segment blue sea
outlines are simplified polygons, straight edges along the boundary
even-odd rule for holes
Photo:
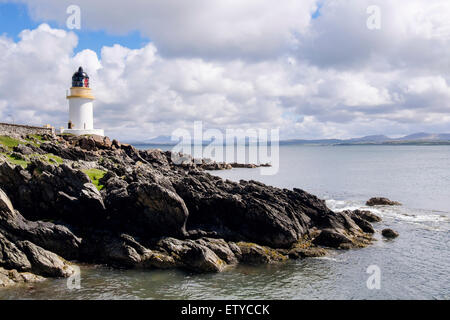
[[[384,240],[378,232],[374,244],[365,248],[346,251],[335,251],[325,258],[313,258],[263,266],[240,266],[219,274],[193,274],[175,270],[114,270],[101,266],[82,266],[81,289],[69,290],[66,286],[66,280],[48,280],[42,283],[18,288],[0,290],[0,299],[19,298],[36,299],[245,299],[450,299],[450,146],[280,146],[280,166],[277,175],[262,176],[259,169],[237,169],[210,172],[223,178],[236,181],[253,179],[282,188],[301,188],[326,200],[329,207],[336,211],[348,209],[366,208],[365,201],[374,196],[383,196],[401,202],[403,206],[369,208],[384,220],[374,225],[377,230],[389,227],[399,232],[400,236],[393,240]],[[380,271],[380,289],[369,289],[367,285],[369,266],[377,266]]]

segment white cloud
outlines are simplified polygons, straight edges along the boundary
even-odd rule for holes
[[[294,33],[303,31],[309,26],[312,14],[316,9],[316,0],[285,0],[275,3],[271,0],[232,0],[222,1],[200,0],[181,1],[175,0],[154,0],[150,1],[130,0],[123,2],[115,2],[103,0],[79,0],[75,3],[81,7],[82,29],[104,29],[110,32],[125,34],[130,31],[138,30],[145,36],[149,37],[164,55],[189,56],[245,58],[249,57],[266,58],[284,51],[292,45]],[[64,27],[67,18],[66,9],[69,5],[73,4],[73,0],[47,0],[41,1],[21,0],[27,3],[34,18],[42,21],[57,20]]]
[[[442,53],[449,47],[450,35],[450,2],[446,0],[357,0],[327,0],[321,9],[321,15],[304,34],[300,35],[300,42],[298,54],[301,58],[321,67],[330,67],[342,69],[374,68],[380,70],[389,70],[393,68],[433,70],[440,70],[444,67],[449,72],[450,57]],[[365,10],[371,5],[378,5],[381,11],[381,30],[369,30],[365,24],[369,16]]]
[[[70,83],[70,77],[79,65],[83,65],[89,74],[96,98],[95,109],[96,126],[105,128],[108,135],[123,139],[140,139],[169,134],[177,127],[192,128],[193,121],[203,120],[206,127],[224,128],[281,127],[283,137],[313,138],[330,137],[347,137],[370,134],[400,134],[421,131],[441,132],[450,131],[450,113],[449,56],[445,54],[450,48],[449,26],[450,6],[446,0],[376,1],[325,0],[319,19],[310,19],[315,1],[284,1],[275,7],[272,1],[230,1],[219,5],[197,0],[181,5],[172,1],[130,2],[119,8],[104,5],[104,1],[88,2],[80,1],[82,12],[82,28],[101,28],[115,33],[138,29],[153,40],[138,50],[116,45],[102,48],[100,57],[90,49],[74,54],[78,39],[74,33],[41,25],[38,29],[22,31],[18,43],[0,36],[0,114],[3,120],[13,113],[16,122],[63,125],[67,122],[67,103],[64,94]],[[64,23],[66,2],[47,0],[38,2],[28,2],[34,16],[41,19],[55,19]],[[382,28],[378,31],[366,29],[367,4],[379,4],[382,10]]]

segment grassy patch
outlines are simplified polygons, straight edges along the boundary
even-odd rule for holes
[[[63,164],[63,159],[61,157],[51,154],[47,154],[44,156],[46,156],[48,160],[53,159],[55,161],[57,162],[55,163],[62,164]]]
[[[9,154],[4,154],[6,157],[7,161],[15,165],[19,165],[25,168],[30,164],[30,161],[25,160],[21,159]]]
[[[45,141],[44,140],[42,135],[34,134],[29,134],[29,136],[41,142]]]
[[[20,144],[20,141],[16,139],[12,138],[8,136],[0,136],[0,143],[6,147],[10,149],[14,148],[15,147]]]
[[[101,190],[104,186],[99,184],[99,180],[107,173],[105,171],[97,169],[84,169],[86,170],[81,170],[88,175],[92,182],[97,188],[99,190]]]
[[[35,146],[39,147],[39,145],[45,141],[42,136],[43,135],[33,134],[28,134],[28,136],[25,140]]]

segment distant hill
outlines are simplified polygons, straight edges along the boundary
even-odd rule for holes
[[[383,135],[374,135],[357,138],[347,139],[335,139],[313,140],[301,140],[295,139],[291,140],[281,141],[280,144],[290,145],[291,144],[310,144],[333,145],[353,145],[364,144],[387,145],[423,144],[450,144],[450,134],[444,133],[438,134],[434,134],[421,132],[408,135],[403,137],[393,138]]]
[[[450,139],[450,134],[435,134],[425,133],[421,132],[423,133],[417,133],[405,136],[396,140],[406,141],[423,141],[427,140],[428,141],[449,141]]]
[[[310,140],[304,139],[292,139],[279,141],[281,145],[353,145],[364,144],[387,145],[423,144],[450,144],[450,133],[439,133],[439,134],[420,132],[397,138],[391,138],[385,135],[371,135],[357,138],[345,139],[314,139]],[[170,136],[159,136],[154,138],[142,141],[131,142],[132,144],[155,145],[173,145],[177,144],[177,141],[172,141]],[[203,144],[209,144],[209,141],[204,141]]]

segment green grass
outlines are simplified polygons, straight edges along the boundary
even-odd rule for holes
[[[83,172],[87,174],[92,182],[97,188],[99,190],[103,189],[104,186],[99,184],[99,180],[107,173],[105,171],[97,169],[84,169]]]
[[[16,139],[12,138],[8,136],[0,136],[0,143],[9,149],[11,149],[15,147],[20,144],[20,141]]]
[[[17,158],[9,154],[4,154],[9,162],[10,162],[15,165],[19,165],[25,168],[30,164],[30,161],[25,160]]]
[[[34,134],[29,134],[28,136],[31,138],[26,138],[25,140],[35,146],[39,147],[40,144],[44,142],[42,135]]]
[[[24,160],[7,153],[0,153],[1,154],[5,157],[7,161],[15,165],[19,165],[23,167],[24,168],[26,168],[31,162],[28,158],[32,158],[36,157],[40,158],[45,161],[49,164],[55,165],[55,162],[58,164],[58,165],[63,164],[63,159],[58,156],[51,154],[45,154],[44,156],[37,154],[32,154],[28,156],[26,156],[27,159]],[[53,158],[54,162],[49,160]]]
[[[56,161],[56,163],[61,164],[63,164],[63,159],[61,157],[51,154],[47,154],[44,156],[46,156],[48,160],[52,159]]]
[[[34,134],[29,134],[29,136],[30,136],[37,140],[41,142],[45,141],[44,140],[42,135]]]

